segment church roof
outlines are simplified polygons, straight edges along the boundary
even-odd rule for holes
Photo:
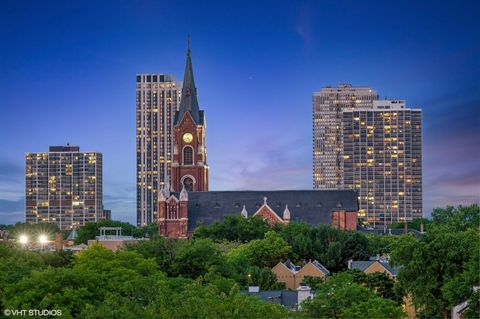
[[[198,192],[190,192],[188,204],[189,223],[188,228],[192,231],[200,221],[205,225],[209,225],[216,221],[221,221],[225,216],[234,215],[240,216],[244,204],[247,211],[252,212],[257,211],[263,204],[263,198],[268,196],[268,203],[269,207],[281,216],[286,204],[288,205],[291,215],[291,221],[302,221],[313,225],[320,224],[331,224],[331,212],[340,210],[349,211],[358,211],[357,193],[352,190],[286,190],[282,191],[220,191]]]
[[[202,125],[204,121],[204,116],[203,111],[200,111],[199,108],[197,96],[197,91],[194,80],[193,69],[191,58],[190,41],[190,37],[188,37],[188,42],[187,57],[185,69],[185,72],[182,89],[180,106],[178,111],[175,115],[174,126],[180,123],[186,113],[190,113],[194,121],[198,125]]]

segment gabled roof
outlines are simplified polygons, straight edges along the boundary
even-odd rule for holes
[[[179,199],[172,193],[170,197],[165,201],[170,202],[173,200],[176,200],[174,201],[179,202]]]
[[[287,204],[291,213],[291,221],[301,222],[302,221],[312,225],[321,224],[331,224],[331,213],[338,210],[351,211],[358,211],[358,206],[357,193],[352,190],[284,190],[282,191],[225,191],[189,192],[188,210],[189,214],[188,229],[193,230],[200,221],[205,225],[209,225],[217,221],[221,221],[227,216],[231,215],[238,216],[244,204],[248,212],[256,212],[263,203],[263,197],[268,197],[269,206],[274,210],[281,211]],[[336,207],[338,202],[343,203],[341,208]]]
[[[293,264],[289,258],[285,263],[283,263],[287,268],[293,272],[296,272],[300,270],[302,268],[299,266],[295,266],[297,265]]]
[[[372,265],[377,262],[390,273],[394,276],[396,276],[400,267],[401,266],[394,267],[390,266],[389,262],[377,260],[370,260],[368,261],[352,261],[351,269],[357,269],[363,272],[367,269]]]
[[[329,270],[324,267],[321,263],[316,260],[312,262],[311,263],[325,275],[329,275],[330,274]]]
[[[253,215],[253,217],[257,215],[265,208],[270,212],[270,214],[274,216],[279,222],[283,223],[282,217],[281,219],[278,214],[266,203],[266,197],[264,197],[264,204],[259,208],[258,209]]]

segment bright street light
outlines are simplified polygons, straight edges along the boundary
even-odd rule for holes
[[[41,244],[46,244],[48,241],[48,239],[46,235],[40,235],[38,238],[38,242]]]
[[[20,235],[19,238],[19,242],[24,245],[28,243],[28,236],[26,235]]]

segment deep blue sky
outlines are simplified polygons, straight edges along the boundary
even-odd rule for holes
[[[212,189],[311,189],[312,93],[322,87],[344,82],[373,87],[383,97],[407,99],[407,106],[423,108],[424,114],[424,203],[427,216],[433,207],[479,201],[480,175],[480,30],[478,1],[283,1],[68,1],[17,1],[2,0],[0,6],[0,224],[23,220],[24,182],[24,153],[30,151],[46,151],[49,145],[78,144],[82,150],[103,152],[104,158],[104,201],[106,208],[113,209],[113,218],[135,222],[135,73],[154,72],[172,74],[183,79],[187,33],[191,33],[193,62],[200,103],[207,116],[207,141]]]

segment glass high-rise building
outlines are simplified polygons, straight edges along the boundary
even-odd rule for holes
[[[341,162],[344,178],[344,188],[358,190],[360,215],[373,227],[384,227],[394,222],[409,221],[417,217],[422,217],[422,113],[420,109],[409,109],[405,107],[405,100],[379,100],[373,102],[373,108],[365,108],[344,111],[342,115],[343,139],[343,153]]]
[[[80,152],[79,146],[51,146],[47,152],[26,153],[26,223],[37,223],[41,222],[56,223],[63,231],[83,225],[87,222],[95,222],[101,219],[103,214],[102,167],[102,154],[97,152]]]
[[[314,93],[313,100],[313,185],[315,189],[343,189],[343,170],[341,163],[343,157],[342,130],[341,126],[342,122],[342,113],[348,110],[352,110],[360,108],[373,108],[373,101],[378,99],[378,95],[376,91],[368,87],[354,87],[349,84],[340,84],[336,87],[326,87]]]
[[[137,225],[142,226],[156,221],[158,212],[158,191],[171,175],[171,168],[173,157],[173,133],[174,117],[179,105],[181,92],[181,83],[177,83],[174,76],[163,74],[137,74],[136,79],[136,143],[137,165]]]

